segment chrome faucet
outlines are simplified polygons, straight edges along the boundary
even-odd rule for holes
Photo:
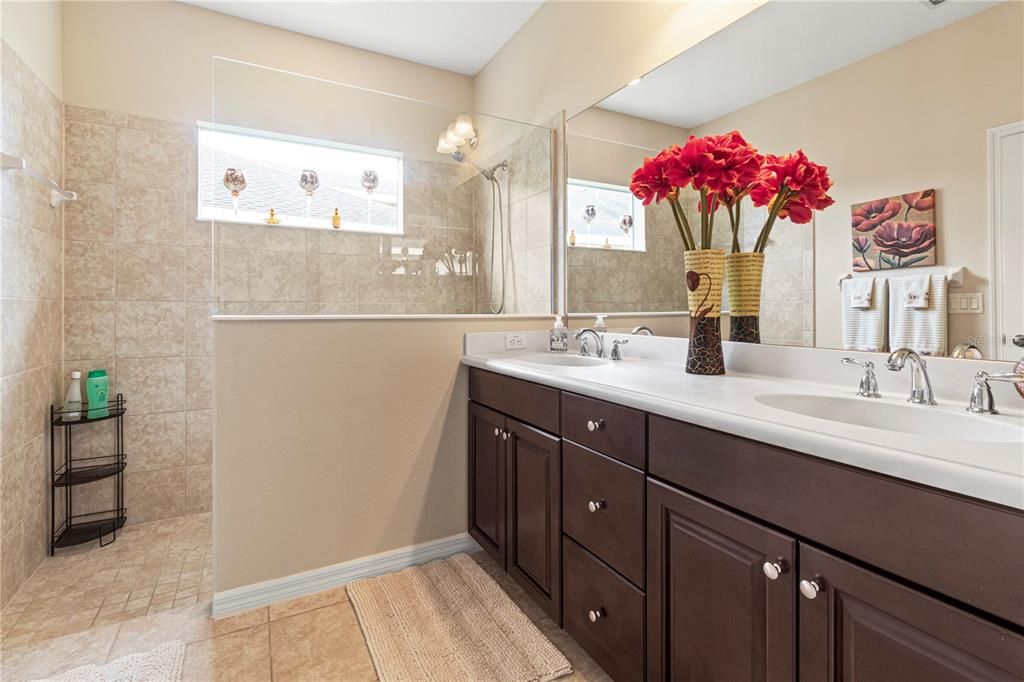
[[[861,378],[857,395],[862,397],[877,398],[881,397],[878,387],[877,380],[874,370],[874,363],[870,361],[861,361],[848,357],[843,357],[842,363],[848,365],[853,365],[863,367],[863,374]]]
[[[620,346],[629,343],[628,339],[614,339],[612,349],[610,353],[610,359],[614,361],[618,361],[622,360],[622,356]]]
[[[574,335],[574,339],[580,342],[579,356],[590,356],[591,352],[585,335],[589,333],[594,337],[596,344],[596,357],[600,358],[604,358],[604,345],[602,336],[592,328],[585,328],[580,330]]]
[[[653,331],[649,326],[641,325],[634,328],[631,332],[632,335],[644,335],[653,336],[655,335]]]
[[[980,414],[999,414],[995,406],[994,400],[989,381],[1003,381],[1017,383],[1024,383],[1024,374],[1014,372],[1002,374],[990,374],[984,371],[978,371],[975,376],[975,383],[967,411]]]
[[[915,351],[909,348],[900,348],[890,354],[886,362],[886,367],[891,371],[901,371],[908,357],[911,361],[912,366],[911,383],[911,392],[907,401],[915,404],[936,405],[933,391],[927,371],[925,360]]]

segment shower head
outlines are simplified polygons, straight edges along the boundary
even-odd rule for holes
[[[470,159],[461,151],[456,151],[451,153],[451,157],[458,163],[468,163],[478,170],[485,178],[491,181],[496,181],[495,174],[497,170],[508,170],[508,161],[504,160],[489,169],[483,169]]]

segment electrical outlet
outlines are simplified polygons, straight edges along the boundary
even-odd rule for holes
[[[505,334],[505,350],[511,350],[522,349],[526,347],[526,341],[522,334]]]

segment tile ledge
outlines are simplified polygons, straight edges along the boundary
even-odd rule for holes
[[[537,319],[550,319],[554,313],[534,314],[438,314],[434,315],[422,314],[362,315],[357,314],[339,315],[324,314],[270,315],[231,315],[223,314],[210,316],[214,322],[275,321],[330,321],[334,320],[349,321],[407,321],[411,320],[434,321],[461,321],[503,319],[532,320]]]

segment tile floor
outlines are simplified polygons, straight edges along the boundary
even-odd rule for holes
[[[47,560],[0,614],[4,634],[0,655],[0,679],[12,682],[53,675],[74,667],[105,662],[131,653],[148,651],[166,641],[179,640],[187,643],[184,680],[236,680],[244,682],[276,681],[376,680],[374,668],[353,610],[343,587],[215,621],[210,618],[210,515],[202,514],[129,527],[116,543],[104,548],[90,547]],[[609,680],[594,662],[529,599],[524,592],[487,557],[480,552],[475,557],[551,641],[567,656],[576,672],[565,680],[573,682],[593,682]],[[104,597],[100,602],[83,596],[85,584]],[[118,597],[104,605],[109,594]]]

